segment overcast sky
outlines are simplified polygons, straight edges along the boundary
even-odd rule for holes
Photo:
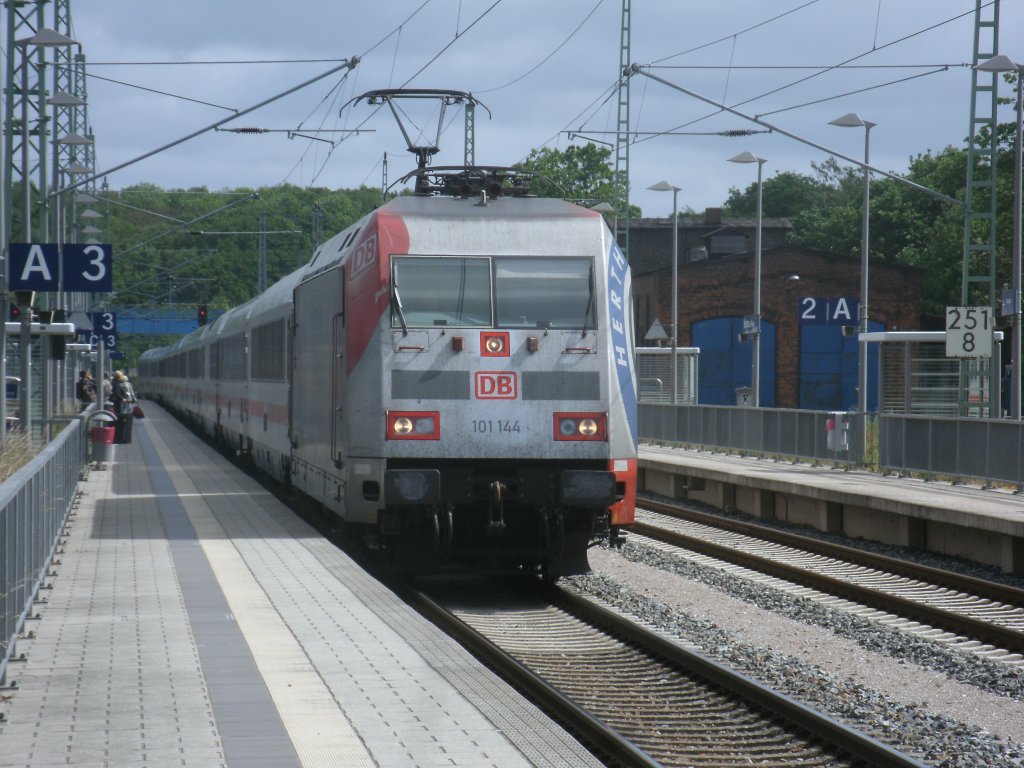
[[[391,112],[349,101],[368,90],[399,87],[468,90],[490,110],[477,109],[476,163],[511,166],[537,147],[567,148],[570,130],[614,144],[618,102],[612,90],[619,65],[622,0],[385,0],[381,2],[194,0],[160,3],[135,0],[88,0],[72,7],[73,34],[89,61],[88,106],[99,171],[112,168],[283,92],[355,55],[362,60],[345,79],[335,74],[224,126],[276,130],[256,136],[214,131],[110,174],[112,189],[146,181],[165,187],[255,187],[282,183],[332,187],[380,186],[385,152],[392,182],[416,166]],[[719,0],[703,3],[680,0],[632,0],[631,60],[658,66],[651,74],[763,119],[821,145],[858,158],[863,154],[863,130],[832,127],[827,121],[851,111],[878,124],[871,132],[871,164],[899,173],[911,156],[960,144],[968,131],[975,0]],[[746,149],[767,159],[765,177],[784,170],[808,173],[826,154],[777,133],[730,139],[708,133],[759,127],[645,77],[632,81],[631,129],[642,133],[631,149],[632,202],[650,216],[671,212],[671,196],[645,190],[662,178],[679,187],[679,209],[722,205],[731,186],[744,187],[756,178],[756,167],[725,162]],[[1024,1],[1001,0],[999,51],[1024,63]],[[434,165],[463,163],[462,110],[449,109]],[[437,102],[405,102],[409,129],[419,143],[432,143],[438,122]],[[284,131],[301,127],[306,130],[372,129],[361,134],[317,133],[323,141],[288,136]],[[687,135],[647,136],[674,129]]]

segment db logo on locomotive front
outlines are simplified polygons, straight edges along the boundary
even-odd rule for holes
[[[481,371],[475,373],[474,382],[475,395],[476,399],[516,399],[518,395],[518,382],[516,372],[491,372]]]

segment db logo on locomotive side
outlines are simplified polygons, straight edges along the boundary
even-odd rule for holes
[[[376,262],[377,248],[377,235],[373,234],[354,248],[349,260],[351,265],[349,279],[353,279]]]
[[[474,382],[475,395],[476,399],[518,399],[518,382],[516,372],[491,372],[481,371],[475,373]]]

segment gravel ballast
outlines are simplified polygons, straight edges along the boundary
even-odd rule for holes
[[[697,647],[699,651],[878,738],[927,763],[944,768],[984,766],[1024,766],[1024,679],[1022,671],[818,605],[707,567],[689,564],[629,541],[619,550],[591,549],[592,575],[566,580],[566,584]]]

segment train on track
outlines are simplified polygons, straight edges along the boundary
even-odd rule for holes
[[[511,168],[421,169],[416,194],[398,196],[319,246],[308,263],[259,295],[167,347],[146,351],[139,360],[138,388],[277,479],[317,501],[341,530],[385,553],[394,571],[415,575],[463,568],[478,573],[536,573],[548,578],[588,571],[587,548],[634,521],[637,429],[630,276],[627,262],[600,214],[564,201],[531,196],[521,173]]]

